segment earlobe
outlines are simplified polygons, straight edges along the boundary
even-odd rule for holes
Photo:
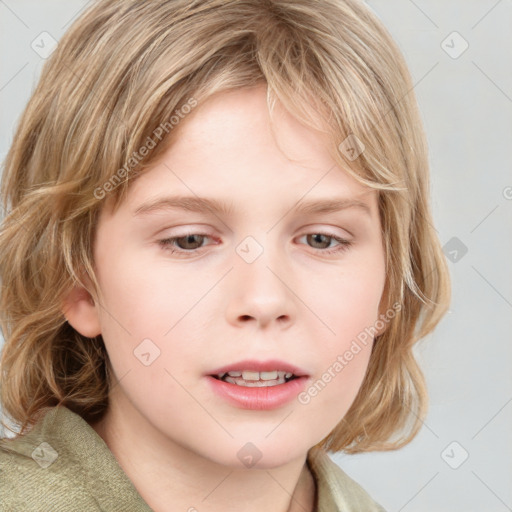
[[[94,300],[88,290],[81,286],[76,285],[69,293],[62,303],[61,309],[68,323],[78,332],[84,336],[89,338],[93,338],[101,334],[101,327],[98,312],[98,308]]]

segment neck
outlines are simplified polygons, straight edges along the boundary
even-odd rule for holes
[[[242,507],[245,512],[313,512],[315,508],[315,483],[306,461],[306,456],[276,468],[268,469],[241,469],[221,465],[196,453],[187,447],[175,443],[154,428],[132,408],[126,407],[114,407],[110,406],[104,418],[91,426],[105,442],[124,471],[146,503],[156,512],[165,512],[169,510],[199,511],[207,508],[211,512],[238,512]]]

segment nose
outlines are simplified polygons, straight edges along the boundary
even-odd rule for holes
[[[289,327],[294,322],[296,307],[295,296],[292,290],[291,276],[283,256],[266,249],[258,258],[249,263],[237,255],[231,277],[229,293],[229,299],[226,312],[228,323],[239,327],[250,323],[259,328],[266,328],[274,324],[278,325],[281,329]]]

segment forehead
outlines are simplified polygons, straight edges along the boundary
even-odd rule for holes
[[[162,156],[132,183],[126,200],[134,213],[153,207],[149,204],[164,200],[164,196],[174,196],[189,197],[179,205],[187,209],[200,208],[227,213],[238,203],[247,207],[265,208],[276,202],[291,204],[301,201],[303,212],[340,207],[338,199],[364,205],[365,201],[371,204],[373,191],[360,183],[335,163],[329,150],[329,138],[327,134],[303,125],[277,102],[272,122],[268,111],[265,86],[218,93],[201,104],[180,122],[173,133],[172,142]],[[319,197],[333,199],[332,204],[312,205]],[[209,204],[196,198],[211,198]]]
[[[225,153],[226,157],[235,156],[240,157],[240,149],[249,157],[260,151],[263,147],[269,151],[276,149],[276,144],[287,154],[282,157],[301,160],[306,164],[308,157],[314,156],[314,160],[317,165],[328,164],[325,160],[326,154],[327,134],[310,128],[302,124],[284,108],[280,102],[276,101],[272,110],[272,119],[269,111],[266,86],[260,85],[255,87],[238,89],[215,94],[202,103],[181,122],[174,134],[174,145],[177,151],[182,147],[188,150],[193,149],[203,153],[205,146],[214,146]],[[316,121],[322,123],[321,119]]]

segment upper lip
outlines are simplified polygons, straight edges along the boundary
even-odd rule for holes
[[[244,360],[220,367],[208,373],[208,375],[217,375],[227,373],[231,371],[241,371],[245,370],[257,372],[264,372],[276,370],[291,373],[297,377],[308,376],[308,373],[303,369],[280,360],[268,360],[264,361],[250,360]]]

